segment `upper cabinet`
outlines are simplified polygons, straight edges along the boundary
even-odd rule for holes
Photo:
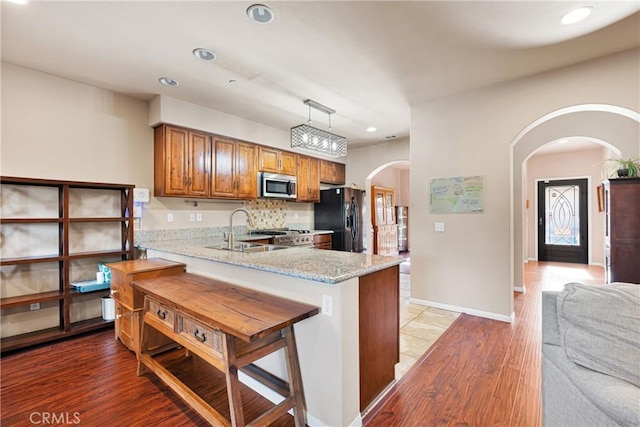
[[[298,155],[294,153],[279,150],[274,148],[259,146],[259,172],[269,172],[295,176],[297,173],[297,165]]]
[[[319,175],[320,173],[320,159],[303,156],[298,156],[297,192],[297,201],[306,202],[320,202],[320,197]]]
[[[297,202],[320,202],[320,182],[341,185],[345,184],[345,165],[257,144],[166,124],[160,124],[154,130],[154,196],[176,197],[238,199],[252,200],[258,198],[258,172],[270,172],[297,177]]]
[[[211,146],[210,137],[204,133],[165,125],[156,128],[154,137],[155,175],[155,196],[176,196],[209,197],[209,182],[211,154]]]
[[[320,182],[324,183],[341,185],[345,185],[345,165],[340,163],[333,162],[325,160],[320,160]]]
[[[257,145],[240,141],[218,138],[214,138],[213,145],[213,158],[211,188],[211,197],[217,197],[243,199],[257,199]]]

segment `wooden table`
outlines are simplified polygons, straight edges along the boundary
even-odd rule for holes
[[[227,426],[261,426],[269,424],[293,408],[296,427],[305,426],[305,404],[293,326],[297,322],[319,313],[318,307],[308,305],[196,275],[184,273],[176,275],[137,281],[132,286],[144,294],[144,309],[140,356],[138,363],[138,375],[144,374],[147,368],[153,372],[187,403],[212,425]],[[162,333],[225,374],[231,420],[226,419],[158,362],[149,351],[150,337],[157,332]],[[286,399],[248,424],[244,421],[238,376],[238,368],[286,398]],[[288,383],[259,368],[253,362],[284,347],[289,379]]]

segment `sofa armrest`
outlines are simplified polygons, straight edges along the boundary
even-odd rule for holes
[[[544,291],[542,294],[542,340],[543,344],[550,344],[560,346],[561,344],[561,338],[558,320],[557,309],[557,297],[560,292],[552,291]]]

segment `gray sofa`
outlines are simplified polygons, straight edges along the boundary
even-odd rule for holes
[[[602,286],[592,286],[569,282],[561,292],[546,291],[542,293],[542,401],[543,427],[640,426],[640,285],[618,283]]]

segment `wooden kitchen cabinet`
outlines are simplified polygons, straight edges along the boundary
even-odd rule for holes
[[[395,204],[394,197],[395,189],[377,186],[371,186],[372,202],[372,219],[373,225],[388,225],[396,223],[395,216]]]
[[[144,296],[132,286],[133,281],[177,274],[185,272],[186,264],[160,259],[139,259],[107,264],[111,271],[111,294],[115,302],[116,317],[115,322],[115,338],[120,340],[125,346],[139,355],[140,351],[140,333],[142,322],[142,311],[144,307]],[[148,344],[150,348],[162,347],[173,342],[160,334],[149,338],[153,341]]]
[[[385,255],[398,255],[397,225],[396,224],[394,203],[394,189],[376,186],[371,186],[372,202],[372,211],[374,254]]]
[[[258,168],[260,172],[267,172],[276,173],[295,176],[297,173],[297,166],[298,156],[297,154],[268,147],[263,146],[259,146],[258,156],[259,162],[259,166]]]
[[[160,125],[154,129],[154,195],[159,196],[174,196],[209,197],[211,150],[210,136],[205,133],[168,125]]]
[[[358,308],[359,318],[359,354],[360,376],[360,410],[364,411],[378,395],[395,380],[395,365],[399,362],[400,350],[399,289],[399,265],[395,266],[360,277]]]
[[[640,284],[640,178],[623,178],[619,179],[611,179],[604,182],[605,222],[605,283],[624,282]]]
[[[346,172],[344,164],[329,161],[325,160],[320,160],[320,182],[325,183],[339,185],[344,185]]]
[[[320,182],[319,178],[320,170],[320,160],[316,158],[312,158],[307,156],[298,156],[297,192],[297,201],[304,202],[320,202]]]
[[[76,288],[75,284],[95,279],[99,263],[130,259],[134,257],[133,234],[133,185],[50,180],[3,176],[1,180],[2,220],[0,245],[2,249],[0,264],[2,279],[2,297],[0,301],[2,330],[1,351],[5,352],[110,327],[115,323],[102,317],[102,298],[108,296],[108,289],[92,284]]]
[[[374,226],[374,254],[389,256],[396,256],[399,254],[398,247],[398,242],[397,225],[393,224],[394,225],[386,225]]]
[[[213,141],[212,171],[211,178],[211,196],[238,199],[257,199],[257,158],[258,146],[251,143],[215,137]]]
[[[328,233],[326,234],[314,234],[313,239],[314,247],[318,249],[329,250],[333,249],[332,248],[332,234]]]

